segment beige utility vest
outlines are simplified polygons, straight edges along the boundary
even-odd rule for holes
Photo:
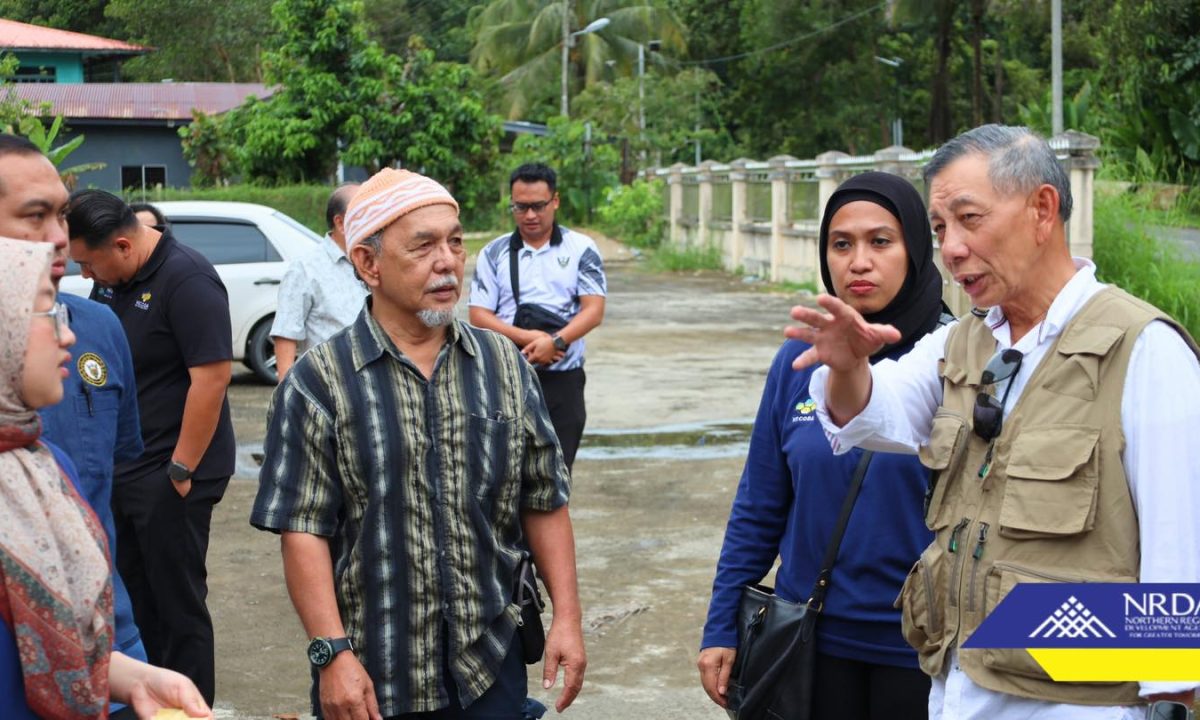
[[[944,397],[934,418],[928,446],[920,448],[920,459],[934,471],[925,522],[937,535],[911,571],[898,599],[905,638],[918,652],[922,670],[931,675],[942,673],[948,650],[961,645],[1018,582],[1138,582],[1140,559],[1138,523],[1121,457],[1125,442],[1121,422],[1121,400],[1131,351],[1142,329],[1153,320],[1163,320],[1177,329],[1200,358],[1200,351],[1182,327],[1153,307],[1111,286],[1097,293],[1068,324],[1033,373],[997,437],[986,469],[989,444],[972,432],[972,410],[981,386],[981,372],[997,348],[990,328],[979,318],[969,317],[950,330],[941,367]],[[1059,683],[1052,680],[1024,649],[958,650],[959,665],[976,684],[991,690],[1040,700],[1089,705],[1125,705],[1139,703],[1137,683]]]

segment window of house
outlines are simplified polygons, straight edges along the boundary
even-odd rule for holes
[[[24,66],[17,69],[14,75],[10,78],[13,82],[20,83],[55,83],[57,80],[57,68],[53,67],[34,67]]]
[[[165,165],[143,165],[139,166],[121,166],[121,187],[127,191],[131,190],[139,191],[166,186],[167,178]]]

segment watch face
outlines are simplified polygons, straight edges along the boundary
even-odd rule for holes
[[[332,659],[333,654],[331,644],[324,638],[315,638],[310,643],[308,647],[308,656],[311,663],[318,667],[323,667],[328,664]]]

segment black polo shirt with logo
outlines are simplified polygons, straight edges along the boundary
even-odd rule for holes
[[[131,347],[145,453],[139,459],[116,466],[113,481],[118,484],[137,478],[169,462],[180,434],[186,397],[190,387],[189,368],[233,358],[228,293],[211,263],[195,250],[175,240],[169,230],[164,232],[152,254],[130,282],[111,288],[94,285],[91,299],[110,306],[123,326]],[[193,476],[197,481],[230,477],[234,471],[236,447],[227,397],[223,402],[216,431]]]

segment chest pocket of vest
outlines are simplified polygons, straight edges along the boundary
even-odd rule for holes
[[[919,448],[918,454],[922,463],[932,471],[925,503],[925,519],[927,527],[935,531],[948,526],[952,520],[948,517],[947,494],[952,491],[952,486],[966,455],[967,438],[967,425],[964,419],[950,412],[938,411],[933,420],[928,444]]]
[[[1100,428],[1080,425],[1025,426],[1015,439],[1011,447],[1007,464],[1007,477],[999,520],[1001,535],[1013,539],[1049,538],[1070,536],[1089,531],[1094,527],[1099,483],[1097,445],[1100,434]]]

